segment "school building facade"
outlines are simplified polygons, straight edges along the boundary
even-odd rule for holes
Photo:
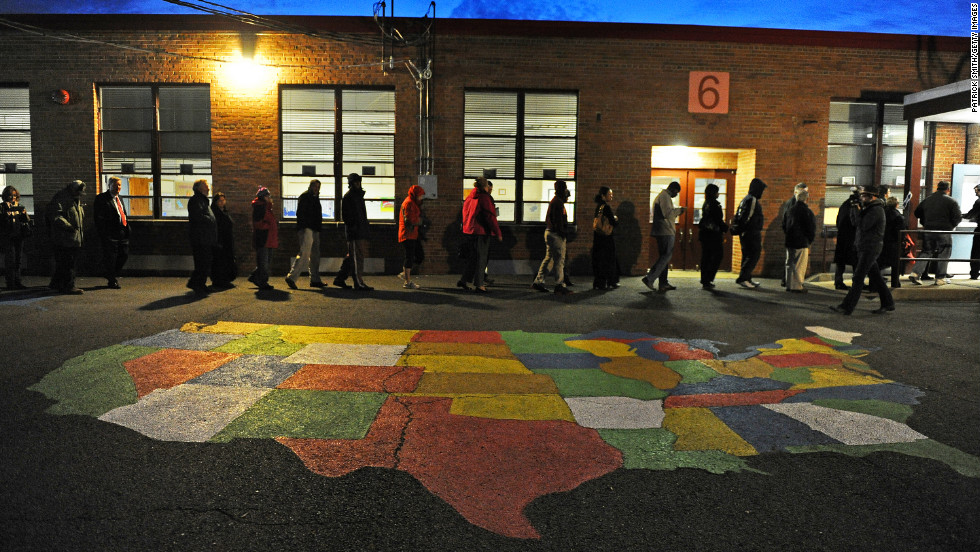
[[[697,222],[705,184],[718,183],[728,219],[756,176],[769,185],[761,204],[767,220],[760,274],[774,276],[781,272],[785,249],[776,214],[798,181],[810,184],[810,205],[822,223],[811,251],[811,272],[827,271],[832,256],[833,214],[853,185],[887,185],[898,195],[925,194],[957,164],[980,162],[978,124],[929,121],[913,146],[901,106],[906,95],[961,81],[970,75],[968,38],[660,25],[469,20],[392,20],[379,23],[370,18],[288,17],[289,28],[263,28],[213,16],[20,16],[0,19],[0,184],[17,186],[40,226],[25,251],[26,273],[47,274],[51,262],[41,216],[48,200],[74,178],[89,184],[82,201],[88,206],[83,274],[98,274],[98,247],[90,207],[110,176],[120,176],[133,230],[128,268],[133,272],[180,273],[191,269],[185,205],[193,181],[203,178],[228,197],[241,269],[254,267],[248,206],[258,186],[269,188],[280,210],[281,244],[272,261],[273,273],[284,274],[297,250],[293,216],[297,197],[314,177],[320,180],[324,218],[322,271],[336,270],[346,249],[339,205],[349,172],[363,174],[371,226],[368,272],[398,273],[403,256],[397,240],[397,209],[412,184],[422,184],[428,194],[423,208],[429,222],[422,273],[459,271],[460,204],[477,175],[491,178],[505,240],[491,245],[491,271],[533,274],[544,254],[543,218],[555,179],[565,179],[573,193],[567,209],[578,230],[568,243],[568,268],[573,275],[589,273],[594,196],[601,185],[614,189],[619,260],[624,274],[641,275],[654,255],[649,236],[652,198],[669,182],[678,179],[684,189],[676,200],[690,208],[679,221],[674,269],[698,266]],[[737,238],[729,240],[727,263],[740,261]],[[907,159],[922,160],[920,169],[910,173]]]

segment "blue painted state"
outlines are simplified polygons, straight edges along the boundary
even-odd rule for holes
[[[714,407],[709,409],[731,429],[761,453],[783,451],[788,447],[796,446],[841,444],[837,440],[815,430],[796,420],[758,405],[748,406]]]
[[[524,353],[515,355],[520,362],[529,369],[600,369],[601,363],[611,360],[604,357],[598,357],[590,353],[584,352],[582,353]]]
[[[724,393],[741,393],[789,389],[794,384],[787,382],[783,382],[767,378],[744,378],[727,375],[723,375],[706,382],[694,383],[682,383],[671,390],[671,395],[690,395]]]

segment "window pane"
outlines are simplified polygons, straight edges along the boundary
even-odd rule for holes
[[[393,161],[394,135],[370,135],[344,134],[343,139],[343,154],[345,162],[349,162],[357,160],[370,161]]]
[[[395,129],[394,102],[394,91],[342,91],[343,113],[342,124],[344,133],[356,132],[361,133],[394,133]]]
[[[128,152],[149,154],[152,150],[152,137],[150,132],[144,132],[106,131],[101,134],[103,152]]]
[[[829,128],[828,142],[838,144],[874,144],[874,125],[861,123],[830,123]]]
[[[202,153],[206,154],[210,153],[210,133],[192,132],[169,132],[160,134],[160,148],[162,153]]]
[[[465,114],[464,133],[468,135],[472,134],[483,135],[504,135],[513,136],[517,134],[517,101],[518,97],[517,93],[494,92],[465,92]]]
[[[202,175],[211,173],[211,161],[210,157],[197,157],[185,156],[175,157],[163,157],[161,160],[161,174],[186,174]]]
[[[834,165],[827,168],[827,185],[842,185],[842,178],[849,177],[855,177],[855,186],[864,186],[873,184],[873,166],[858,166]]]
[[[883,130],[882,141],[884,145],[893,146],[902,146],[904,147],[907,142],[907,124],[885,124]]]
[[[101,121],[103,130],[135,130],[152,131],[154,124],[154,113],[152,108],[132,109],[121,109],[106,107],[101,111]]]
[[[103,154],[102,171],[105,173],[111,173],[116,174],[123,173],[127,174],[138,173],[142,173],[147,174],[152,172],[152,166],[149,154],[141,156],[134,155],[126,156],[107,155]],[[125,166],[126,170],[122,170]]]
[[[187,217],[187,201],[193,194],[192,186],[194,181],[202,178],[211,182],[211,175],[166,175],[161,177],[162,217]]]
[[[121,183],[120,190],[120,195],[130,217],[152,217],[153,181],[151,177],[138,176],[108,172],[104,172],[100,190],[108,189],[108,179],[113,176],[118,177]]]
[[[516,211],[514,202],[497,201],[496,205],[499,212],[498,217],[498,222],[516,222],[515,215]]]
[[[828,164],[874,164],[874,146],[854,146],[830,145],[828,148]]]
[[[367,217],[372,220],[393,220],[395,216],[395,200],[366,200],[365,203],[366,207]]]
[[[525,134],[529,136],[577,136],[577,94],[542,94],[526,93],[525,98]]]
[[[210,106],[209,89],[205,87],[161,87],[159,91],[160,131],[166,131],[185,130],[210,131]]]
[[[283,161],[316,161],[324,163],[333,163],[334,138],[332,134],[283,134]]]
[[[831,102],[830,107],[830,121],[851,122],[858,122],[874,124],[877,118],[877,105],[872,103],[838,102]]]

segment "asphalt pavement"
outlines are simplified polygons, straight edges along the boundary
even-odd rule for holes
[[[184,288],[184,278],[123,277],[121,290],[109,290],[99,278],[79,278],[82,295],[51,295],[42,278],[26,277],[30,290],[0,293],[1,364],[0,548],[7,550],[838,550],[975,550],[980,544],[980,476],[970,471],[980,455],[980,309],[976,300],[899,300],[894,314],[872,314],[878,300],[865,298],[851,317],[831,312],[844,293],[814,284],[806,294],[786,293],[771,279],[758,290],[743,290],[730,278],[719,279],[715,291],[704,291],[690,274],[671,278],[677,291],[651,293],[637,278],[625,278],[620,289],[595,291],[583,276],[564,297],[529,290],[529,276],[498,276],[486,295],[462,291],[452,275],[418,275],[419,290],[405,290],[394,275],[368,275],[373,291],[310,288],[304,278],[296,291],[274,277],[275,291],[259,291],[240,277],[236,288],[200,296]],[[43,392],[47,375],[66,366],[102,367],[85,354],[130,342],[153,349],[150,337],[220,330],[222,323],[244,323],[230,333],[260,337],[266,327],[336,328],[381,339],[397,330],[461,341],[472,338],[473,351],[482,351],[489,336],[502,335],[517,359],[545,357],[522,357],[513,336],[542,334],[626,341],[642,335],[711,351],[715,368],[790,339],[805,356],[820,335],[851,336],[853,348],[836,341],[832,354],[851,355],[886,380],[916,392],[901,423],[959,459],[953,462],[907,448],[764,452],[739,457],[740,469],[711,470],[701,460],[663,470],[621,464],[530,497],[521,512],[531,530],[516,537],[507,523],[481,522],[461,504],[491,504],[495,493],[520,494],[512,489],[463,488],[430,466],[442,465],[437,455],[470,445],[456,432],[417,449],[413,469],[397,469],[366,461],[341,474],[326,476],[283,439],[234,438],[196,442],[155,438],[127,426],[59,409],[59,400]],[[527,477],[529,484],[575,468],[589,469],[596,461],[572,455]],[[471,452],[474,471],[518,460],[478,444]],[[102,376],[94,371],[81,388]],[[401,444],[417,436],[404,432]]]

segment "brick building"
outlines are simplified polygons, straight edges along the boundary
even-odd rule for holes
[[[18,185],[27,203],[40,212],[50,197],[73,178],[91,183],[84,197],[91,223],[91,203],[110,175],[121,176],[134,230],[129,269],[176,274],[191,267],[183,203],[194,180],[203,178],[228,195],[242,268],[252,265],[247,205],[258,186],[269,187],[280,206],[283,241],[271,264],[282,275],[296,249],[290,209],[311,178],[320,178],[327,222],[323,237],[323,270],[335,270],[345,249],[338,202],[350,171],[364,174],[370,215],[376,219],[369,251],[369,271],[396,273],[400,262],[395,213],[408,188],[428,173],[425,212],[431,223],[423,272],[438,273],[460,269],[455,254],[461,201],[476,175],[489,174],[505,226],[505,242],[491,245],[491,271],[532,273],[543,255],[543,213],[554,179],[565,178],[575,192],[570,214],[579,227],[568,254],[572,274],[588,274],[594,196],[600,185],[613,188],[621,223],[617,245],[623,270],[638,275],[650,264],[650,198],[674,178],[685,186],[678,200],[694,208],[681,221],[675,268],[697,265],[696,214],[706,182],[721,184],[728,218],[754,176],[770,185],[761,204],[768,220],[760,272],[775,276],[783,263],[782,231],[772,222],[797,181],[809,182],[813,211],[827,221],[853,184],[885,184],[905,194],[906,125],[900,108],[904,95],[962,80],[969,70],[967,38],[657,25],[459,20],[435,20],[425,40],[387,40],[371,18],[293,17],[280,20],[313,33],[259,28],[212,16],[31,16],[6,16],[0,30],[0,183]],[[927,122],[922,171],[925,190],[948,175],[951,165],[978,159],[977,125]],[[49,260],[43,235],[27,245],[27,271],[46,274]],[[827,270],[821,252],[834,246],[820,236],[812,249],[811,271]],[[84,273],[96,274],[97,241],[90,225]],[[422,38],[430,21],[404,20],[386,22]],[[243,53],[255,63],[243,73],[234,74]]]

